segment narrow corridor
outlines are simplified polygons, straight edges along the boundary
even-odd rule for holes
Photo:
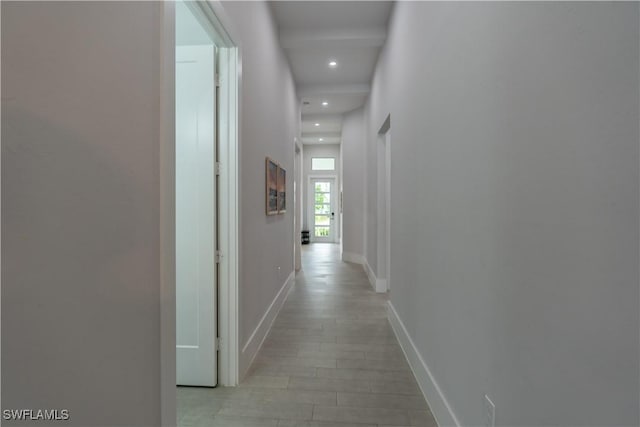
[[[296,283],[275,322],[246,379],[236,388],[178,388],[178,416],[180,426],[239,427],[346,427],[409,426],[432,427],[436,424],[420,392],[387,319],[386,296],[374,293],[360,265],[341,262],[338,244],[315,244],[303,247],[303,270],[297,275]]]

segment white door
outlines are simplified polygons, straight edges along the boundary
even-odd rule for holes
[[[217,382],[217,365],[216,340],[217,332],[216,273],[215,252],[216,248],[215,123],[215,47],[211,44],[196,46],[176,46],[176,301],[177,385],[215,386]]]
[[[331,178],[315,178],[311,180],[311,189],[312,201],[311,211],[312,233],[311,240],[314,242],[335,242],[336,220],[336,211],[337,201],[335,195],[335,179]]]

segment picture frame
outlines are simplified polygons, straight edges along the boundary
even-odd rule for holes
[[[279,165],[278,164],[277,185],[278,195],[277,199],[278,209],[278,213],[281,214],[286,213],[286,170]]]
[[[266,156],[265,167],[266,176],[265,179],[266,184],[265,199],[265,205],[266,215],[278,215],[278,169],[279,167],[277,163],[270,158]]]

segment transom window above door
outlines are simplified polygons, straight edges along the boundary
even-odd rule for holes
[[[335,170],[335,158],[324,158],[319,157],[311,159],[312,163],[312,170],[317,171],[324,171]]]

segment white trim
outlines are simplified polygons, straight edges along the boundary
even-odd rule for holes
[[[294,185],[293,198],[294,236],[294,250],[293,259],[295,271],[299,271],[302,267],[301,244],[302,218],[302,196],[303,190],[302,185],[303,174],[302,168],[303,164],[302,149],[298,138],[294,137],[294,166],[293,181]]]
[[[206,19],[206,24],[214,31],[210,35],[214,37],[214,42],[217,47],[236,47],[238,44],[238,38],[232,20],[228,17],[220,0],[202,0],[200,1],[185,1],[188,7],[193,8],[199,12],[198,15]]]
[[[376,285],[375,290],[378,293],[385,293],[389,290],[388,289],[387,279],[382,279],[378,278],[376,281]]]
[[[314,202],[315,192],[313,184],[312,184],[315,179],[324,180],[333,179],[332,194],[332,207],[334,212],[339,209],[339,200],[336,204],[336,193],[339,198],[339,191],[338,187],[339,183],[339,175],[323,174],[316,175],[309,175],[307,184],[308,196],[307,200],[308,202],[307,210],[308,226],[310,233],[310,243],[339,243],[340,241],[339,233],[340,219],[340,215],[334,216],[333,235],[333,239],[329,240],[325,240],[314,237],[315,218],[314,211]]]
[[[233,113],[227,117],[226,128],[221,134],[221,138],[226,138],[227,146],[220,144],[222,166],[221,181],[221,205],[220,220],[224,222],[225,233],[219,237],[224,256],[220,265],[219,323],[221,342],[219,384],[232,387],[239,383],[238,331],[239,235],[240,221],[239,217],[238,182],[239,98],[241,54],[238,48],[239,41],[234,36],[230,20],[226,16],[220,2],[203,0],[197,3],[216,30],[227,29],[221,33],[226,46],[220,46],[221,57],[227,60],[228,70],[221,69],[222,84],[226,73],[228,86],[220,98],[226,97],[228,111]],[[160,59],[161,75],[160,114],[161,120],[159,156],[160,191],[160,260],[161,264],[160,281],[160,382],[161,426],[176,426],[176,337],[175,239],[175,2],[162,2],[160,6],[161,27],[159,37],[161,45]]]
[[[231,113],[226,118],[220,117],[220,142],[226,137],[226,144],[219,144],[221,165],[220,184],[220,225],[220,247],[223,256],[219,268],[219,333],[221,341],[221,348],[219,354],[219,385],[228,386],[236,386],[240,383],[239,318],[239,285],[241,278],[240,261],[241,243],[239,231],[241,227],[239,190],[240,184],[239,148],[241,137],[241,117],[242,57],[241,40],[238,32],[220,0],[201,0],[196,2],[202,9],[209,22],[222,39],[222,44],[219,48],[220,68],[220,99],[228,102],[226,110]],[[221,104],[221,112],[225,111]]]
[[[342,252],[342,260],[346,262],[349,262],[364,265],[364,257],[361,255],[355,253],[347,252]]]
[[[381,279],[376,276],[373,270],[369,264],[367,259],[363,257],[363,267],[368,277],[370,283],[374,291],[378,293],[383,293],[387,292],[387,284],[385,279]]]
[[[163,1],[160,5],[160,70],[160,110],[161,126],[159,130],[159,164],[160,198],[159,212],[160,220],[160,332],[160,420],[161,426],[175,426],[177,417],[176,400],[176,294],[175,271],[175,144],[175,3]]]
[[[219,195],[220,208],[219,212],[220,218],[219,239],[222,256],[219,266],[219,296],[218,301],[219,319],[219,333],[221,338],[219,384],[226,386],[236,386],[239,382],[238,349],[238,321],[239,255],[239,217],[238,194],[239,190],[238,163],[238,52],[237,48],[221,48],[219,52],[220,66],[220,103],[219,160],[221,164]]]
[[[391,132],[390,127],[385,134],[385,172],[386,172],[384,189],[385,193],[385,231],[386,251],[385,255],[386,263],[386,277],[385,290],[390,292],[391,278],[391,200]]]
[[[389,291],[391,262],[391,243],[390,238],[391,216],[390,201],[391,195],[390,191],[391,167],[390,159],[391,155],[390,144],[390,115],[387,116],[378,133],[376,146],[377,154],[377,223],[377,266],[378,274],[384,278],[385,291]]]
[[[238,295],[239,281],[239,201],[238,197],[239,185],[238,149],[239,131],[239,80],[241,65],[238,41],[235,37],[231,20],[227,16],[220,1],[204,1],[188,2],[191,8],[200,11],[197,15],[205,19],[204,25],[208,25],[217,36],[215,41],[219,50],[219,65],[220,83],[219,104],[221,113],[219,124],[219,159],[221,166],[219,194],[219,242],[222,255],[219,270],[218,326],[221,342],[219,366],[219,385],[228,386],[236,386],[239,382],[239,340],[238,336],[239,314],[239,299]]]
[[[259,351],[286,299],[295,281],[295,272],[292,271],[264,314],[262,318],[242,349],[241,355],[242,359],[248,361],[245,365],[245,370],[240,377],[243,377],[250,367]]]
[[[373,270],[369,264],[367,259],[365,257],[363,260],[363,267],[368,277],[370,283],[374,291],[376,290],[376,283],[377,279]]]
[[[437,422],[438,426],[443,427],[453,426],[458,427],[461,425],[452,409],[442,391],[435,380],[430,370],[407,331],[405,326],[396,311],[390,300],[388,303],[388,318],[394,332],[398,340],[415,378]]]

